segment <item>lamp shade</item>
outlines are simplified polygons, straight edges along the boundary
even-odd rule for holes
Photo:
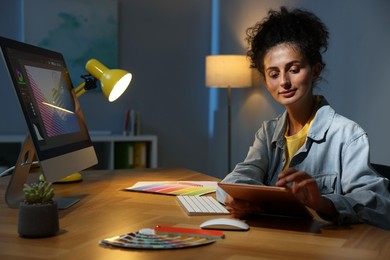
[[[118,69],[109,69],[97,60],[96,59],[92,59],[87,62],[86,66],[86,70],[95,78],[100,81],[102,90],[103,93],[110,102],[115,101],[118,97],[122,95],[125,90],[126,90],[130,83],[132,78],[132,74],[124,70]]]
[[[250,87],[252,84],[252,72],[249,61],[245,55],[210,55],[206,57],[206,86],[211,87],[219,87],[224,88],[229,87],[233,88]]]

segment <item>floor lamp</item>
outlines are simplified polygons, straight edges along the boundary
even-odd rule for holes
[[[252,84],[252,72],[249,61],[245,55],[210,55],[206,57],[206,86],[211,87],[223,88],[227,88],[227,101],[228,141],[228,171],[231,172],[231,88],[237,88],[250,87]]]

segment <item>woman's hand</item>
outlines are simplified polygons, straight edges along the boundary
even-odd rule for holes
[[[225,202],[226,208],[232,215],[235,218],[241,218],[248,215],[256,213],[260,213],[262,211],[260,207],[247,201],[233,199],[230,195],[227,195]]]
[[[291,191],[302,203],[311,208],[317,211],[325,214],[331,216],[336,216],[337,212],[332,202],[327,198],[322,196],[320,192],[315,179],[311,177],[308,173],[297,170],[293,168],[289,168],[279,173],[278,177],[278,181],[276,182],[276,186],[285,187]]]

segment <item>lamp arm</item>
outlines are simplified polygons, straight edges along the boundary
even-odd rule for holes
[[[74,89],[77,97],[79,97],[85,93],[86,91],[97,88],[96,80],[93,76],[89,74],[90,75],[83,75],[81,76],[85,81],[79,85],[79,86]]]
[[[77,99],[78,98],[86,92],[86,89],[84,87],[86,83],[84,82],[82,83],[74,89]]]

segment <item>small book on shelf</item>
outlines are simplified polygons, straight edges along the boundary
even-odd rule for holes
[[[147,143],[145,142],[138,142],[134,143],[134,167],[138,169],[142,169],[147,167]]]
[[[133,109],[127,109],[125,113],[124,123],[123,134],[126,135],[139,135],[141,134],[140,119],[140,112],[136,111]]]
[[[115,155],[114,164],[116,169],[130,169],[135,167],[134,160],[134,145],[136,145],[132,142],[117,142],[115,145]]]
[[[132,168],[143,169],[148,167],[148,143],[145,141],[133,141],[129,142],[123,141],[125,142],[119,142],[115,143],[115,157],[114,162],[115,168],[120,169],[128,169]]]

